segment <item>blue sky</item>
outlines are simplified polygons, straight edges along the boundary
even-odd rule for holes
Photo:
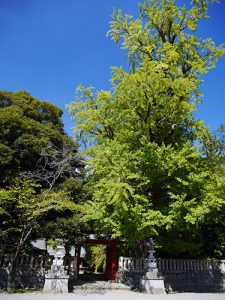
[[[0,89],[13,91],[25,90],[41,100],[49,101],[65,110],[65,105],[74,100],[76,87],[80,84],[87,86],[92,85],[99,89],[110,89],[110,66],[126,64],[125,52],[116,45],[105,35],[109,29],[109,22],[114,7],[121,8],[128,13],[137,14],[137,0],[0,0],[0,64],[1,68],[0,77]],[[225,56],[218,63],[217,67],[204,77],[204,83],[202,89],[204,96],[204,103],[198,109],[196,117],[203,120],[214,129],[225,122]],[[209,10],[210,19],[201,22],[198,34],[204,37],[212,37],[218,45],[225,41],[225,0],[222,0],[220,4],[213,4]],[[65,112],[64,116],[65,130],[72,136],[72,122],[69,115]]]

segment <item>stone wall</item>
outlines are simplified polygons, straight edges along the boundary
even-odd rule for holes
[[[37,290],[38,289],[42,289],[44,285],[44,271],[35,269],[29,266],[22,266],[24,267],[17,268],[14,274],[13,275],[14,281],[14,285],[15,289],[33,289]],[[7,288],[8,270],[4,268],[0,268],[0,289],[2,290],[6,290]]]
[[[20,256],[17,262],[16,269],[15,273],[13,274],[14,280],[14,285],[16,289],[42,289],[44,285],[45,281],[45,272],[50,269],[52,264],[53,256]],[[0,290],[5,291],[7,288],[8,271],[10,262],[13,258],[9,255],[0,255]],[[67,272],[70,276],[71,285],[76,278],[76,258],[72,257],[64,257],[64,265]]]
[[[165,279],[165,287],[167,291],[190,292],[225,292],[225,274],[223,274],[219,271],[214,270],[212,271],[198,271],[176,272],[161,272]]]
[[[183,260],[163,259],[158,261],[158,278],[164,277],[165,288],[167,292],[225,292],[225,261],[215,261],[193,260]],[[147,259],[119,258],[119,266],[117,276],[117,281],[124,283],[135,289],[140,289],[140,285],[141,279],[146,275],[146,267]]]

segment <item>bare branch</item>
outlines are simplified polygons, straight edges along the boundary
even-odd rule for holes
[[[64,144],[62,148],[56,149],[58,148],[51,148],[46,150],[46,149],[41,152],[41,157],[38,161],[36,165],[36,170],[27,173],[28,176],[37,182],[42,182],[47,184],[48,188],[46,191],[46,193],[50,192],[53,188],[58,179],[65,174],[72,176],[76,176],[80,174],[76,166],[80,164],[81,158],[77,152],[76,152],[75,148],[69,145]]]

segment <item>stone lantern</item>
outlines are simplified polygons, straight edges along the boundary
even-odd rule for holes
[[[152,238],[150,238],[150,242],[148,244],[148,254],[147,267],[148,271],[154,271],[152,270],[157,269],[157,261],[155,257],[155,255],[154,242]]]
[[[146,293],[153,294],[165,294],[164,279],[163,277],[159,275],[157,264],[157,261],[155,257],[154,242],[152,238],[150,238],[150,240],[148,244],[147,243],[148,249],[148,256],[146,262],[146,274],[141,278],[140,283],[141,291]]]
[[[64,243],[62,240],[58,239],[56,240],[57,244],[55,248],[49,247],[48,250],[49,254],[54,255],[54,260],[52,261],[52,265],[50,270],[45,274],[45,283],[44,287],[43,292],[58,293],[67,293],[68,291],[68,282],[69,276],[68,276],[63,264],[63,259],[65,255],[65,250]]]

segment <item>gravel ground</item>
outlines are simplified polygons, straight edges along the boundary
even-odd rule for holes
[[[211,300],[225,300],[225,293],[218,294],[200,293],[186,293],[163,295],[153,295],[145,294],[129,291],[104,291],[100,292],[81,292],[66,294],[45,294],[38,292],[34,293],[18,294],[0,294],[0,299],[3,300],[87,300],[85,299],[92,300],[143,300],[147,299],[154,300],[206,300],[204,299]]]

